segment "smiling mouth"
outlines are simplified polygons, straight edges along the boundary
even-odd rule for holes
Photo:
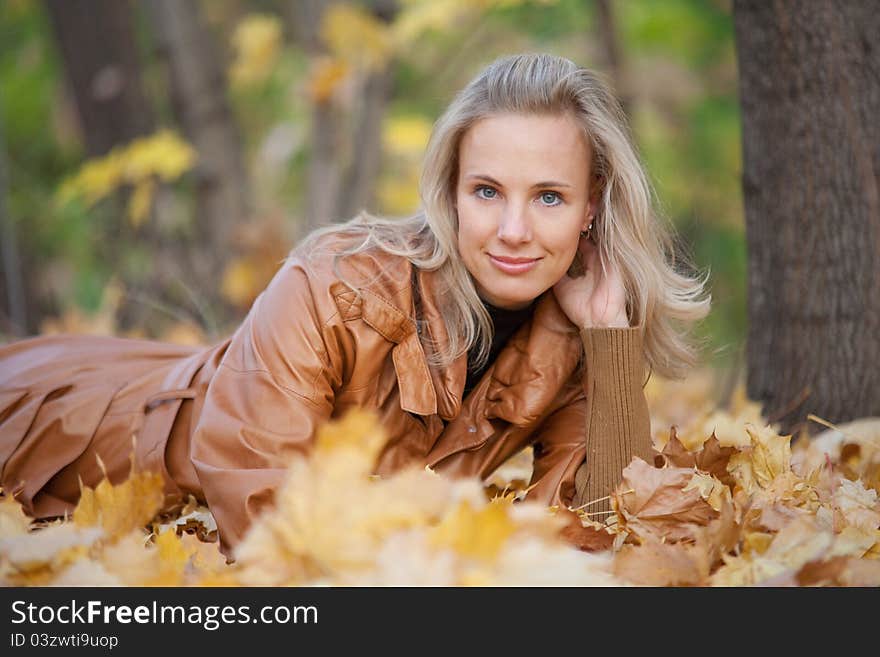
[[[491,254],[488,254],[493,267],[506,275],[512,275],[514,276],[524,274],[533,270],[538,264],[541,258],[524,259],[525,258],[511,258],[497,257]]]
[[[490,257],[506,264],[523,264],[533,262],[538,260],[541,258],[513,258],[501,256],[497,256],[490,253]]]

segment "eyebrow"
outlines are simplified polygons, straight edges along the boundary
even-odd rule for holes
[[[563,182],[549,180],[551,181],[544,181],[536,183],[531,187],[532,189],[546,187],[571,187],[571,185]],[[490,176],[483,174],[469,174],[464,177],[467,179],[475,179],[484,180],[496,186],[503,187],[501,183]]]

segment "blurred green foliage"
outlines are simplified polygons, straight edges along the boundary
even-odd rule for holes
[[[733,31],[729,2],[708,0],[613,0],[623,75],[619,84],[626,97],[635,137],[657,192],[660,207],[678,229],[699,270],[710,269],[714,309],[699,331],[709,340],[708,358],[716,364],[729,365],[745,338],[746,259],[740,191],[741,156]],[[62,181],[82,165],[83,148],[43,4],[29,0],[11,0],[0,4],[0,118],[3,122],[4,148],[10,167],[9,211],[15,223],[26,270],[39,273],[46,296],[45,312],[60,312],[68,300],[85,309],[94,309],[112,272],[109,263],[114,221],[124,209],[111,202],[90,210],[75,203],[59,207],[53,200]],[[603,71],[595,4],[585,0],[504,4],[463,19],[448,29],[431,29],[420,37],[416,49],[395,58],[393,96],[388,117],[419,116],[433,122],[454,94],[478,70],[497,55],[523,50],[548,50]],[[294,223],[304,204],[310,100],[305,90],[310,69],[309,57],[294,40],[286,21],[283,46],[269,77],[259,83],[230,89],[230,100],[244,143],[257,208],[264,212],[278,211]],[[281,0],[249,4],[223,0],[202,6],[223,47],[223,61],[232,61],[231,37],[237,23],[246,13],[263,11],[287,21],[291,9]],[[145,84],[161,125],[172,125],[167,82],[150,43],[150,31],[139,14],[138,46],[144,62]],[[278,170],[267,171],[266,149],[281,142],[286,144]],[[192,183],[185,181],[174,188],[183,209],[191,205]],[[118,260],[134,267],[148,267],[149,253],[133,253]]]

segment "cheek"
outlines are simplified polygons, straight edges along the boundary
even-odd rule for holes
[[[570,256],[573,258],[579,244],[581,224],[578,220],[571,222],[561,222],[552,227],[544,231],[543,239],[546,245],[566,257]]]
[[[477,248],[492,234],[492,222],[487,212],[481,212],[466,200],[458,205],[458,230],[459,246],[472,249]]]

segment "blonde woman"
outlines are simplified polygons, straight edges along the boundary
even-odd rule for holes
[[[686,326],[709,312],[704,283],[676,270],[670,231],[652,212],[651,192],[616,100],[594,74],[563,58],[537,53],[500,58],[476,76],[456,97],[432,130],[421,183],[423,211],[402,221],[363,216],[312,232],[291,254],[231,338],[204,350],[126,339],[64,336],[30,339],[0,348],[0,485],[37,518],[64,515],[78,500],[80,480],[94,486],[103,476],[98,457],[114,483],[128,476],[133,438],[137,466],[163,473],[169,507],[191,494],[207,502],[216,519],[223,549],[230,556],[257,514],[271,503],[291,452],[308,453],[318,425],[358,405],[377,410],[389,437],[374,467],[380,476],[414,464],[455,476],[486,476],[530,443],[536,450],[530,498],[547,504],[576,505],[608,496],[632,456],[650,459],[650,422],[643,387],[651,371],[678,377],[697,359]]]

